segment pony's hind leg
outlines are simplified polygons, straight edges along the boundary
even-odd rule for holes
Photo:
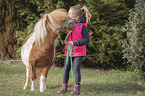
[[[29,79],[29,68],[26,67],[26,81],[23,89],[25,90],[28,89]]]

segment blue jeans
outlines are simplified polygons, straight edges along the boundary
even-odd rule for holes
[[[76,85],[80,85],[81,81],[81,75],[80,70],[83,59],[83,56],[79,56],[81,57],[73,57],[74,64],[73,62],[74,66],[74,70],[75,78],[75,83]],[[66,57],[65,60],[64,65],[65,63],[64,67],[63,78],[63,84],[68,84],[69,77],[69,73],[71,69],[71,65],[70,58],[69,59],[68,64],[66,64]]]

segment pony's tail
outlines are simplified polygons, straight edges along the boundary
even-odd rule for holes
[[[92,16],[86,6],[84,6],[80,9],[83,9],[86,16],[86,17],[87,20],[85,21],[90,22],[90,20]]]
[[[46,22],[46,17],[45,16],[37,22],[35,26],[33,34],[35,37],[35,41],[36,45],[40,45],[41,41],[43,44],[46,34],[47,36]]]

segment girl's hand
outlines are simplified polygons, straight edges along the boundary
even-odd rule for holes
[[[72,42],[71,40],[70,45],[73,46],[73,41]]]

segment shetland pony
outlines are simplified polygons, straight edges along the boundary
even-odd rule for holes
[[[69,31],[67,27],[68,27],[72,24],[76,23],[76,20],[69,18],[68,19],[67,12],[64,10],[66,9],[57,9],[52,12],[48,14],[45,14],[44,17],[37,22],[34,29],[34,32],[28,36],[26,38],[22,46],[21,50],[21,54],[22,62],[25,64],[26,68],[26,80],[23,90],[24,88],[24,90],[28,88],[29,79],[29,75],[30,73],[31,86],[31,90],[34,91],[34,80],[38,77],[37,75],[39,69],[41,75],[40,78],[40,92],[42,92],[46,90],[46,80],[48,71],[54,62],[55,60],[55,53],[56,43],[56,39],[58,36],[60,31],[64,33],[68,33]]]

